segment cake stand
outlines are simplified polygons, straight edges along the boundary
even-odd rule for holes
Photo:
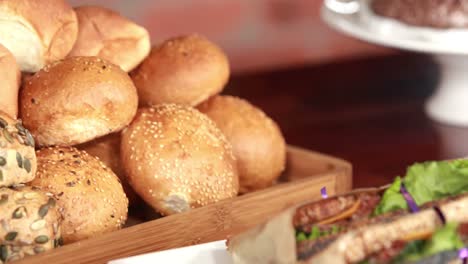
[[[446,124],[462,126],[468,126],[468,30],[458,29],[440,30],[409,26],[392,19],[385,18],[374,15],[369,9],[369,0],[325,0],[321,11],[322,19],[330,26],[339,31],[359,39],[372,43],[390,47],[432,54],[440,65],[441,71],[440,81],[436,90],[426,103],[426,112],[432,119]]]

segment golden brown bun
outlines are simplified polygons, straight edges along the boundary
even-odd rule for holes
[[[39,70],[46,64],[62,59],[69,53],[73,46],[77,36],[78,28],[78,24],[76,16],[72,8],[63,0],[42,0],[38,1],[30,0],[2,0],[0,4],[0,42],[14,54],[22,71],[35,72]]]
[[[182,212],[228,198],[236,196],[239,187],[236,163],[231,147],[221,132],[210,119],[191,107],[172,104],[165,104],[150,108],[140,109],[131,125],[123,131],[122,138],[121,152],[122,162],[130,182],[134,189],[145,201],[162,214],[167,215]]]
[[[17,63],[14,57],[9,50],[0,44],[0,111],[4,112],[12,117],[16,118],[18,114],[18,98],[19,88],[21,80],[21,74]]]
[[[20,95],[21,116],[26,126],[34,136],[39,146],[49,146],[53,145],[68,146],[86,142],[98,137],[121,130],[125,126],[129,124],[136,112],[138,102],[136,90],[128,74],[116,66],[102,59],[95,57],[72,57],[45,67],[25,83]]]
[[[124,190],[129,200],[130,205],[138,203],[138,197],[137,195],[129,184],[124,171],[121,161],[120,157],[120,153],[121,133],[114,133],[109,135],[108,135],[83,144],[76,146],[77,148],[85,151],[89,154],[97,157],[118,176],[122,184]]]
[[[30,187],[22,187],[20,188],[0,188],[0,263],[14,261],[32,255],[38,254],[58,246],[61,242],[61,232],[60,227],[62,219],[57,206],[52,194],[42,192]]]
[[[97,56],[105,59],[116,65],[118,65],[125,71],[129,71],[135,68],[148,54],[150,50],[150,39],[147,30],[115,12],[105,8],[96,6],[83,6],[74,8],[78,18],[79,26],[79,31],[77,40],[69,56]]]
[[[36,178],[29,184],[38,187],[57,196],[57,204],[63,211],[62,237],[65,244],[70,243],[120,229],[127,219],[128,200],[116,175],[96,158],[84,152],[71,147],[47,148],[37,151],[38,161],[38,170]]]
[[[220,93],[229,79],[229,68],[228,59],[221,49],[203,37],[196,35],[189,35],[168,40],[160,45],[152,48],[150,54],[136,70],[131,75],[134,82],[138,90],[141,107],[164,103],[170,103],[183,104],[194,106],[205,100],[211,96]]]
[[[286,159],[286,144],[282,134],[277,124],[262,111],[245,100],[236,97],[228,96],[216,96],[202,104],[197,108],[203,113],[210,117],[227,137],[233,147],[235,157],[237,158],[238,164],[240,187],[240,192],[243,193],[264,188],[272,185],[281,174],[285,167]]]
[[[33,137],[22,125],[21,121],[13,119],[4,113],[0,111],[0,187],[6,187],[32,181],[35,175],[37,166],[34,144],[35,145]]]

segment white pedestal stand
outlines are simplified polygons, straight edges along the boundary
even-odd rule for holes
[[[436,91],[429,100],[426,105],[426,111],[430,117],[437,121],[454,125],[464,126],[468,125],[468,56],[452,55],[435,55],[435,58],[441,66],[441,74],[439,83]]]
[[[468,30],[437,30],[413,27],[388,19],[375,16],[369,11],[368,0],[325,0],[325,4],[322,9],[322,18],[328,25],[341,32],[365,41],[385,46],[433,54],[441,67],[440,82],[436,91],[426,103],[426,112],[431,118],[442,123],[460,126],[468,126]],[[336,1],[340,4],[332,4]]]

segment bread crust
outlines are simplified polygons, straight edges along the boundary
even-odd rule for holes
[[[53,249],[61,244],[61,224],[62,218],[55,200],[52,194],[39,191],[33,187],[3,188],[0,187],[0,263],[5,263],[31,256]]]
[[[124,190],[129,200],[129,205],[135,205],[140,202],[138,196],[128,182],[120,157],[121,133],[115,133],[108,135],[83,144],[76,146],[77,148],[85,151],[89,154],[94,156],[98,158],[118,176],[122,184]]]
[[[164,215],[178,213],[236,196],[238,189],[238,175],[236,162],[230,145],[222,133],[210,119],[191,107],[172,104],[165,104],[150,108],[140,109],[131,125],[125,129],[122,135],[121,156],[126,173],[135,191],[151,206]]]
[[[193,106],[197,105],[208,98],[222,91],[229,78],[229,64],[226,56],[221,49],[202,36],[194,35],[183,36],[170,39],[157,46],[153,47],[149,55],[135,71],[131,73],[132,78],[138,90],[140,103],[141,106],[149,106],[164,103],[170,103],[183,104]]]
[[[57,196],[57,204],[63,212],[62,236],[65,244],[89,238],[120,229],[127,219],[128,207],[128,201],[118,177],[98,159],[85,152],[72,147],[50,147],[37,151],[38,163],[38,169],[37,176],[30,184]]]
[[[107,60],[116,65],[120,66],[123,70],[128,72],[136,67],[149,54],[150,48],[150,39],[148,31],[144,28],[115,12],[106,8],[95,6],[80,6],[75,9],[79,24],[79,28],[78,37],[72,50],[68,56],[97,56]]]
[[[47,66],[36,74],[25,83],[20,95],[21,116],[25,126],[29,129],[36,139],[38,146],[69,146],[86,142],[113,132],[117,132],[130,123],[137,110],[138,99],[136,89],[128,75],[117,66],[97,57],[72,57]]]
[[[21,74],[17,63],[15,58],[11,52],[2,45],[0,43],[0,111],[2,111],[14,118],[16,118],[18,114],[18,98],[19,88],[21,80]]]
[[[225,135],[233,147],[234,154],[238,162],[240,189],[241,193],[262,189],[272,185],[282,173],[285,168],[286,160],[286,145],[285,140],[277,124],[262,111],[245,100],[231,96],[216,96],[196,107],[202,112],[212,119]]]
[[[8,22],[17,23],[28,30],[30,34],[34,35],[33,38],[38,38],[40,42],[40,47],[37,47],[40,51],[38,60],[31,61],[27,64],[21,63],[25,60],[30,60],[33,58],[24,58],[24,54],[14,54],[17,58],[22,57],[18,61],[20,62],[21,70],[31,72],[37,71],[47,64],[64,58],[71,50],[76,40],[78,31],[78,24],[76,14],[68,3],[63,0],[43,0],[39,1],[21,0],[4,0],[0,2],[0,11],[2,15]],[[15,43],[9,42],[7,46],[11,51]],[[5,40],[0,39],[0,43],[5,43]]]
[[[0,111],[0,187],[6,187],[31,181],[35,176],[37,165],[35,151],[34,147],[35,143],[31,134],[22,125],[21,121],[12,118]]]

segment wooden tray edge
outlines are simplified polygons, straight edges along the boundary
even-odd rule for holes
[[[50,251],[40,255],[18,261],[17,263],[69,263],[73,258],[73,262],[86,263],[106,263],[111,260],[156,251],[151,243],[151,236],[164,235],[153,227],[157,225],[160,230],[173,228],[177,225],[183,234],[186,224],[183,217],[188,214],[202,216],[211,211],[209,220],[214,222],[221,234],[230,228],[230,223],[225,221],[230,217],[240,215],[242,205],[246,205],[246,201],[253,202],[263,194],[269,195],[273,199],[280,190],[298,190],[297,186],[307,185],[309,189],[313,187],[315,192],[311,195],[310,202],[320,197],[319,190],[321,186],[326,186],[329,191],[330,195],[341,193],[351,190],[352,184],[352,167],[350,163],[344,160],[320,153],[293,146],[288,146],[288,152],[294,152],[298,154],[324,160],[331,165],[329,171],[292,182],[286,183],[263,190],[220,202],[185,213],[150,221],[97,237],[72,244]],[[195,240],[187,241],[186,246],[207,241]],[[295,203],[285,203],[283,209],[293,206]],[[132,243],[146,245],[140,246],[136,250]],[[122,243],[122,238],[126,239],[129,243]],[[137,239],[134,234],[142,234]],[[188,230],[196,228],[196,226],[191,226]]]

